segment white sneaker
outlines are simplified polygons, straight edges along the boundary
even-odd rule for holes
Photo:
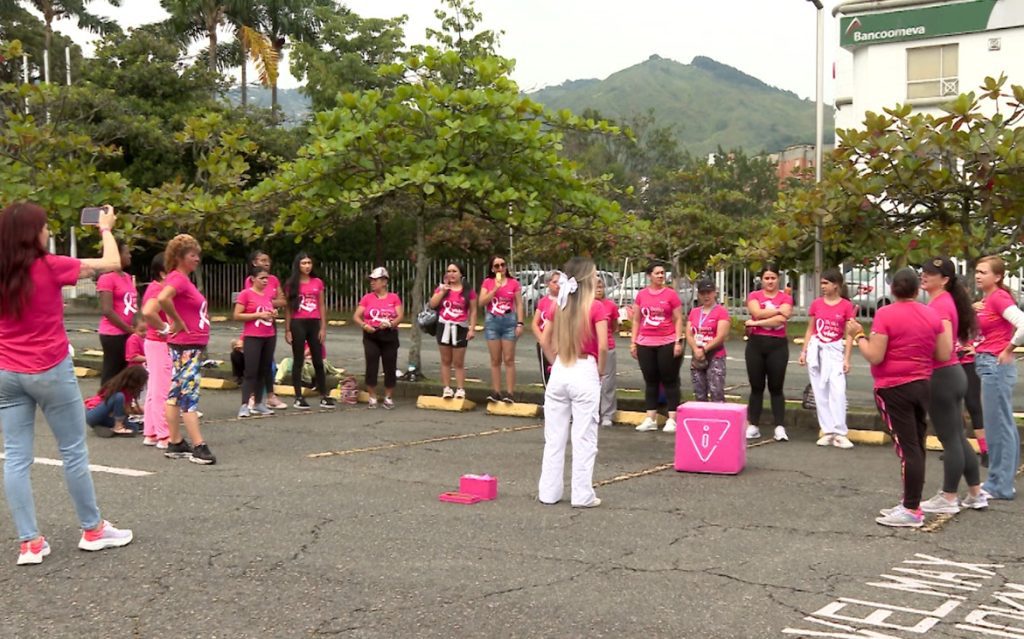
[[[746,438],[749,440],[759,439],[761,436],[760,430],[757,426],[753,425],[748,425],[746,432]]]
[[[668,433],[675,433],[677,425],[676,420],[672,418],[668,418],[663,428],[663,432]]]
[[[969,494],[961,501],[961,506],[964,508],[977,509],[975,510],[986,509],[988,506],[988,499],[984,494],[980,494],[977,496],[973,496]]]
[[[611,427],[613,426],[613,422],[609,419],[605,419],[600,422],[600,426],[603,427]]]
[[[645,419],[634,429],[639,432],[658,431],[658,425],[657,420],[649,417],[645,417]]]
[[[600,498],[595,497],[593,501],[588,504],[576,505],[572,505],[573,508],[595,508],[600,506],[602,502]]]
[[[779,425],[774,428],[774,441],[789,441],[789,439],[784,426]]]
[[[854,447],[854,444],[849,440],[847,436],[843,435],[835,435],[832,444],[835,447],[843,449],[850,449]]]
[[[949,501],[940,491],[936,495],[920,504],[921,510],[926,513],[941,514],[956,514],[960,512],[959,500],[955,498]]]
[[[463,388],[459,388],[455,390],[454,395],[454,399],[458,400],[462,399],[465,399],[466,395],[465,391]]]
[[[817,446],[826,447],[833,445],[835,436],[834,434],[825,434],[817,440],[816,444]]]
[[[442,399],[454,399],[454,392],[451,387],[445,386],[442,392]]]
[[[378,406],[378,401],[376,398],[372,397],[368,399],[367,408],[372,409],[376,409]]]
[[[133,532],[129,529],[122,530],[116,528],[106,521],[103,521],[99,530],[89,531],[84,531],[78,545],[79,549],[89,551],[98,551],[108,548],[125,546],[133,540]]]

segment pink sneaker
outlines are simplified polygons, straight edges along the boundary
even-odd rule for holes
[[[166,450],[168,447],[169,441],[166,437],[165,439],[161,439],[157,440],[155,444],[155,448],[161,450]]]
[[[287,404],[274,396],[275,397],[268,398],[266,402],[267,407],[271,409],[283,409],[287,408]]]
[[[48,556],[51,551],[50,547],[44,537],[40,536],[36,540],[23,542],[20,545],[20,553],[17,561],[17,565],[37,565],[42,563],[44,557]]]
[[[89,551],[98,551],[108,548],[125,546],[133,540],[133,535],[132,531],[128,529],[122,530],[116,528],[106,521],[103,521],[97,529],[84,531],[78,545],[79,549]]]

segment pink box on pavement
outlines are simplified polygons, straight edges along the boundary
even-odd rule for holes
[[[746,460],[746,448],[745,429],[747,413],[746,406],[732,403],[702,402],[691,401],[678,406],[674,466],[676,471],[722,474],[738,474],[744,468]]]
[[[497,496],[497,478],[489,475],[479,475],[467,474],[460,477],[459,492],[477,496],[484,500],[494,500]]]

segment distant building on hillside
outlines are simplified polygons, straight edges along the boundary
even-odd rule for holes
[[[790,146],[779,152],[769,154],[765,157],[776,165],[776,173],[780,184],[789,178],[798,176],[802,173],[814,167],[815,153],[815,144],[797,144]],[[823,146],[823,157],[828,155],[834,149],[833,145],[827,144]]]
[[[940,114],[939,106],[961,93],[976,91],[986,76],[997,78],[1004,73],[1012,84],[1024,84],[1024,0],[845,0],[832,10],[840,19],[840,51],[836,67],[837,80],[835,121],[837,128],[861,128],[866,111],[881,113],[884,108],[898,104],[911,104],[916,110]]]

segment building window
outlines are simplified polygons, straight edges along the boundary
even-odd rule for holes
[[[958,80],[958,44],[915,48],[907,49],[907,98],[912,99],[954,96],[959,93]]]

